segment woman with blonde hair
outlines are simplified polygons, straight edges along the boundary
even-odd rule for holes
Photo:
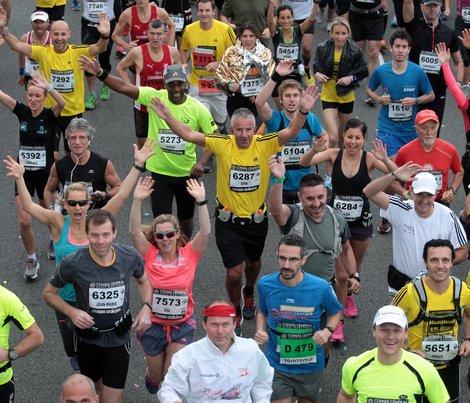
[[[134,192],[134,198],[131,210],[129,227],[134,246],[144,258],[146,272],[153,288],[151,307],[153,314],[151,327],[138,336],[147,361],[147,373],[145,379],[145,385],[149,393],[154,394],[158,391],[159,385],[168,369],[172,356],[186,345],[192,342],[195,330],[194,303],[192,287],[198,263],[206,248],[211,228],[204,185],[195,179],[187,179],[187,191],[195,199],[198,212],[199,231],[190,242],[181,232],[177,220],[173,215],[163,214],[156,217],[150,227],[141,230],[141,204],[153,191],[151,177],[139,180]]]
[[[313,70],[317,83],[322,83],[322,93],[321,97],[324,121],[329,137],[330,147],[337,147],[342,144],[342,135],[346,121],[350,119],[353,111],[355,96],[354,90],[359,86],[359,82],[368,76],[368,67],[361,50],[350,38],[351,32],[349,24],[344,18],[336,18],[332,23],[330,34],[331,38],[318,45],[313,64]]]

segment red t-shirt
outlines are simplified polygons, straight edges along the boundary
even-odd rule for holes
[[[190,242],[179,250],[177,261],[168,264],[164,263],[158,249],[151,243],[144,257],[145,265],[145,270],[153,288],[152,305],[153,316],[151,321],[163,325],[170,325],[183,322],[190,318],[193,314],[194,310],[194,304],[192,288],[198,262],[201,256],[196,253],[192,247]]]
[[[438,187],[437,201],[441,198],[443,192],[448,189],[448,180],[449,168],[454,174],[463,170],[462,169],[460,157],[455,146],[447,142],[437,138],[434,147],[429,151],[425,151],[417,138],[399,149],[395,159],[396,166],[403,166],[407,161],[412,161],[420,165],[435,176]],[[411,186],[411,181],[406,185],[408,190]]]

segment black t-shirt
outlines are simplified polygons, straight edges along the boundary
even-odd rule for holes
[[[19,156],[23,160],[26,171],[31,171],[44,170],[49,171],[54,161],[53,151],[58,149],[59,143],[59,139],[56,134],[56,127],[57,119],[52,110],[48,108],[44,108],[38,116],[34,117],[33,116],[30,108],[22,103],[18,100],[12,112],[17,116],[20,126],[19,132],[20,142],[20,147]]]
[[[435,62],[437,56],[424,52],[435,52],[435,48],[436,44],[444,42],[451,53],[459,51],[459,40],[451,28],[440,22],[434,30],[429,26],[423,18],[415,18],[405,25],[406,30],[410,35],[412,39],[411,49],[409,57],[409,60],[423,67],[425,65],[429,67]],[[437,73],[430,73],[430,69],[424,68],[436,96],[439,94],[444,94],[447,87],[445,81],[442,69]],[[420,61],[421,54],[421,63]]]
[[[71,156],[67,155],[57,161],[55,165],[59,181],[62,186],[64,192],[66,187],[72,183],[82,181],[88,184],[90,196],[95,191],[106,191],[107,186],[105,178],[105,173],[108,159],[101,156],[91,151],[89,160],[83,165],[76,165]],[[96,208],[101,208],[106,204],[106,200],[105,201],[97,202],[91,207]]]
[[[63,288],[68,282],[74,286],[77,302],[77,308],[86,312],[94,318],[95,326],[101,330],[113,328],[115,322],[119,321],[129,309],[130,277],[141,278],[144,273],[144,262],[137,250],[130,246],[119,244],[114,244],[115,260],[111,266],[105,267],[98,264],[92,257],[88,248],[81,249],[66,256],[62,260],[60,266],[50,281],[51,285],[57,288]],[[99,338],[93,339],[86,339],[89,343],[105,347],[113,347],[122,345],[130,340],[129,332],[120,336],[113,331],[101,333]]]

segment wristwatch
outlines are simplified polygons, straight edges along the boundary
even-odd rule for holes
[[[16,360],[19,356],[16,350],[14,349],[9,349],[8,352],[8,357],[10,361],[12,361]]]

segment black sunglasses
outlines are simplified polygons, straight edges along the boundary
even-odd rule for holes
[[[84,200],[66,200],[65,202],[68,206],[73,207],[74,207],[77,205],[81,206],[81,207],[85,206],[89,204],[89,201],[86,199],[82,199]]]
[[[166,232],[154,232],[154,236],[159,240],[161,240],[165,238],[170,239],[174,237],[176,235],[177,231],[170,231]]]

